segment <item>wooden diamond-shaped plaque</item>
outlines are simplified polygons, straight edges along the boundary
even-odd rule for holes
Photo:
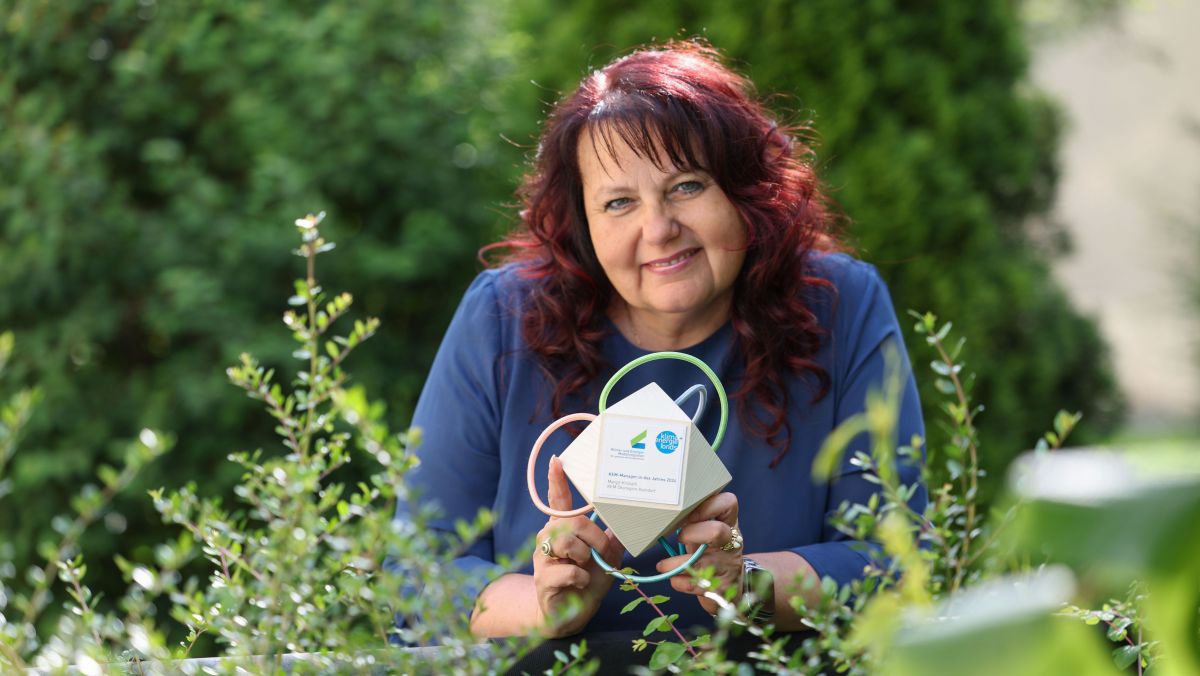
[[[559,455],[564,471],[585,500],[594,506],[598,514],[632,555],[640,555],[661,536],[671,531],[695,506],[727,485],[732,478],[707,441],[682,409],[654,382],[605,410]]]

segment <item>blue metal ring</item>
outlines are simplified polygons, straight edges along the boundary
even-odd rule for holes
[[[670,571],[651,576],[629,575],[614,568],[607,563],[593,547],[592,551],[593,560],[607,573],[621,579],[640,584],[661,582],[685,571],[695,564],[707,549],[707,544],[701,544],[698,548],[685,563]],[[675,555],[665,541],[660,538],[660,542],[670,554]],[[591,516],[593,523],[597,520],[598,514],[594,511]]]

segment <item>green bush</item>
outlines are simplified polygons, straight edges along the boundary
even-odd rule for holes
[[[1046,244],[1064,233],[1031,235],[1026,223],[1045,215],[1056,185],[1056,150],[1061,122],[1053,105],[1027,82],[1028,57],[1015,3],[1008,0],[963,3],[957,0],[923,3],[920,9],[889,2],[847,3],[834,0],[717,3],[677,0],[643,4],[582,0],[566,8],[541,0],[515,0],[514,25],[537,49],[527,59],[538,87],[515,87],[510,93],[514,108],[525,105],[527,121],[540,118],[537,101],[553,100],[588,71],[639,45],[676,37],[705,36],[758,85],[785,121],[814,120],[820,169],[850,222],[846,233],[861,256],[879,266],[898,308],[927,308],[958,322],[976,357],[975,395],[989,406],[979,420],[982,451],[999,470],[1022,449],[1031,447],[1048,422],[1047,412],[1063,407],[1083,412],[1086,423],[1077,440],[1087,442],[1111,432],[1121,409],[1105,346],[1092,320],[1081,317],[1049,274]],[[924,401],[938,400],[932,379],[921,379]],[[946,442],[944,430],[931,425],[930,447]]]
[[[413,507],[411,520],[402,525],[392,520],[397,500],[409,500],[404,477],[418,463],[409,448],[419,443],[418,429],[394,435],[385,419],[386,406],[369,398],[362,386],[348,387],[347,358],[376,333],[378,318],[350,319],[353,295],[323,290],[316,271],[316,258],[334,247],[319,231],[323,214],[296,220],[301,242],[295,252],[305,259],[284,323],[294,342],[295,379],[283,386],[290,369],[267,369],[246,352],[225,375],[264,409],[286,454],[233,453],[227,458],[241,473],[233,506],[192,482],[178,490],[151,490],[152,507],[178,532],[156,542],[151,560],[136,563],[118,555],[115,560],[125,585],[116,602],[102,608],[95,582],[117,583],[89,570],[89,558],[79,552],[79,537],[112,512],[112,500],[173,446],[173,440],[145,428],[129,446],[120,467],[103,467],[96,473],[101,487],[81,490],[72,500],[70,512],[60,515],[62,535],[38,552],[44,560],[26,574],[27,589],[14,588],[10,552],[0,547],[0,672],[79,673],[195,673],[202,665],[176,661],[196,657],[214,658],[204,673],[282,673],[321,673],[485,671],[521,648],[519,640],[479,652],[462,608],[471,606],[464,577],[448,561],[491,526],[487,512],[471,523],[458,522],[457,537],[444,538],[428,526],[429,510]],[[0,480],[37,394],[25,389],[8,398],[0,395]],[[341,481],[339,470],[356,458],[368,465],[367,478],[354,485]],[[397,638],[414,645],[440,644],[437,652],[385,650]],[[0,333],[0,374],[4,371],[13,344],[12,333]],[[59,604],[65,611],[53,623],[38,621]],[[395,626],[398,615],[412,620],[404,630]],[[301,653],[295,663],[283,663],[287,653]]]
[[[122,0],[69,3],[22,0],[6,4],[0,24],[0,326],[11,327],[22,348],[10,368],[10,380],[39,384],[44,398],[10,474],[17,510],[0,510],[0,538],[16,544],[19,562],[49,533],[49,520],[101,463],[119,460],[127,440],[144,427],[168,430],[180,440],[172,463],[148,468],[133,491],[194,480],[217,495],[227,490],[239,471],[222,460],[230,450],[262,447],[270,432],[252,423],[252,407],[230,396],[220,368],[247,348],[269,365],[279,365],[293,349],[278,330],[280,294],[291,288],[286,228],[296,211],[328,209],[339,215],[334,235],[350,252],[331,261],[331,273],[347,279],[365,311],[382,319],[393,330],[364,349],[360,380],[406,418],[460,290],[474,273],[475,250],[499,217],[494,207],[509,192],[495,170],[511,162],[491,122],[499,103],[491,84],[509,72],[502,43],[482,39],[495,23],[488,3],[313,2],[220,0],[199,5]],[[125,500],[107,532],[90,536],[85,548],[100,562],[164,533],[144,501]]]

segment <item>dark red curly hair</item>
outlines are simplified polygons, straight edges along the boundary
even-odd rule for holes
[[[779,451],[770,466],[775,466],[786,453],[791,430],[784,428],[788,395],[783,383],[786,373],[815,376],[817,400],[827,393],[831,379],[813,360],[823,331],[806,302],[808,287],[829,286],[824,280],[807,275],[808,251],[839,249],[834,232],[836,220],[811,165],[811,150],[802,142],[804,129],[780,127],[753,96],[750,82],[724,65],[714,48],[691,40],[634,52],[587,76],[575,91],[556,105],[546,121],[535,158],[519,189],[521,225],[503,240],[484,248],[481,255],[498,248],[507,252],[500,263],[516,262],[524,276],[538,280],[540,290],[528,299],[523,316],[523,337],[555,386],[552,409],[559,416],[564,397],[595,379],[605,365],[599,344],[607,334],[605,315],[615,292],[601,268],[589,238],[576,148],[585,129],[615,132],[640,156],[657,161],[660,150],[679,169],[700,169],[711,175],[738,211],[748,231],[746,260],[735,282],[731,318],[738,347],[746,359],[743,384],[734,395],[739,416],[752,431],[770,440]],[[754,414],[752,403],[767,415]]]

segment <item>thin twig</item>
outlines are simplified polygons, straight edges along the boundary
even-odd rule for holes
[[[960,587],[966,570],[965,561],[970,554],[970,545],[976,517],[976,501],[978,493],[978,451],[973,432],[965,435],[969,455],[969,464],[964,481],[969,483],[966,517],[963,534],[962,549],[955,562],[955,570],[950,591],[955,591]],[[934,333],[933,344],[942,362],[948,366],[949,377],[954,387],[957,400],[963,411],[963,423],[959,426],[970,431],[974,429],[973,417],[968,396],[954,368],[955,362],[945,350],[941,340]]]
[[[265,577],[232,551],[214,542],[210,542],[201,531],[199,526],[189,521],[184,520],[179,522],[190,532],[202,541],[215,548],[222,557],[228,557],[235,564],[251,575],[260,582],[265,582]],[[228,569],[226,568],[226,575],[229,576]]]
[[[666,623],[680,640],[694,660],[699,657],[698,652],[694,649],[690,643],[652,600],[645,592],[640,589],[640,585],[630,582],[633,589],[638,592],[655,611]]]
[[[80,603],[82,610],[81,617],[86,617],[90,614],[94,614],[93,610],[86,600],[84,592],[76,576],[71,574],[71,584],[76,594],[76,600]],[[99,647],[103,642],[98,630],[93,623],[90,628],[94,642]]]
[[[202,635],[208,630],[204,629],[200,629],[198,630],[194,630],[194,636],[186,647],[184,651],[185,656],[189,655],[200,637]]]
[[[1138,653],[1136,658],[1137,664],[1137,670],[1138,676],[1142,676],[1143,672],[1141,653],[1140,647],[1142,644],[1142,627],[1140,621],[1138,624],[1138,641],[1137,645],[1139,646]]]
[[[317,366],[317,350],[319,346],[316,323],[316,303],[312,292],[316,288],[315,271],[315,239],[305,245],[305,252],[307,273],[306,282],[306,288],[309,336],[310,375],[307,401],[311,404],[305,414],[305,427],[301,436],[302,448],[297,449],[302,461],[306,460],[309,442],[311,444],[312,420],[316,414],[315,405],[311,405],[313,390],[316,386]]]

